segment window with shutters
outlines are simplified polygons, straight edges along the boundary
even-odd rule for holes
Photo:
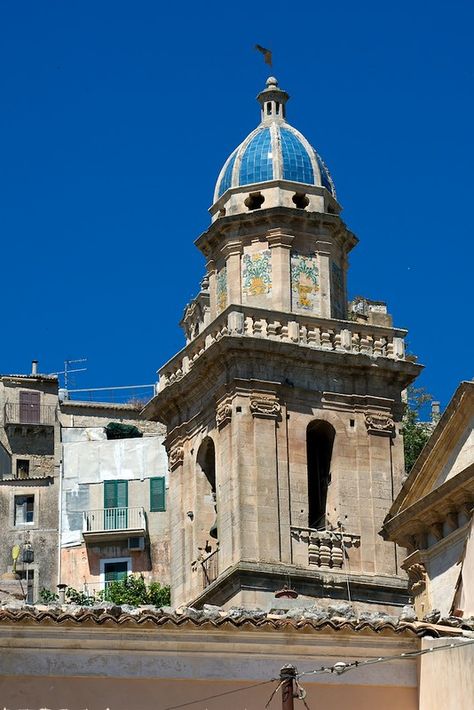
[[[104,521],[106,530],[115,530],[126,529],[128,526],[128,481],[124,480],[104,481]]]
[[[166,510],[165,489],[165,477],[155,477],[150,479],[150,512],[161,512]]]
[[[17,526],[26,524],[30,524],[34,522],[34,495],[19,495],[14,497],[14,525]]]

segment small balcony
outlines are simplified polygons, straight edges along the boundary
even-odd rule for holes
[[[294,563],[306,567],[317,567],[323,570],[347,570],[354,569],[354,564],[359,563],[358,556],[353,553],[360,547],[360,536],[336,530],[319,530],[311,528],[291,526],[291,533]]]
[[[115,508],[105,508],[87,511],[83,512],[83,538],[86,543],[93,542],[107,542],[117,540],[122,540],[128,537],[144,537],[146,533],[146,519],[145,512],[143,507],[119,507]]]
[[[4,419],[5,425],[17,426],[18,425],[29,427],[37,427],[35,426],[45,427],[54,426],[56,419],[56,405],[40,405],[35,403],[21,402],[6,402],[4,410]]]

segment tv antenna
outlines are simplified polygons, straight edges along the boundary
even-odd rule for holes
[[[67,391],[69,382],[70,375],[74,373],[86,371],[88,367],[76,368],[71,368],[71,365],[75,365],[81,363],[86,363],[88,358],[82,358],[80,359],[69,359],[64,361],[64,369],[63,371],[51,373],[53,375],[64,375],[64,387]]]

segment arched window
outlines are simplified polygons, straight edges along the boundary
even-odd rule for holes
[[[200,445],[197,456],[198,472],[199,479],[198,482],[199,508],[202,513],[200,522],[203,529],[204,534],[208,534],[217,540],[217,516],[216,493],[215,446],[211,438],[206,437]]]
[[[335,428],[327,422],[319,420],[311,422],[307,429],[307,462],[308,484],[308,528],[321,528],[326,526],[326,508],[327,492],[330,479],[330,473],[332,453],[335,434]]]

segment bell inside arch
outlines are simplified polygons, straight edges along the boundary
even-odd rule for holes
[[[212,539],[217,539],[218,537],[217,517],[217,514],[216,517],[209,531],[210,537],[214,538]]]

